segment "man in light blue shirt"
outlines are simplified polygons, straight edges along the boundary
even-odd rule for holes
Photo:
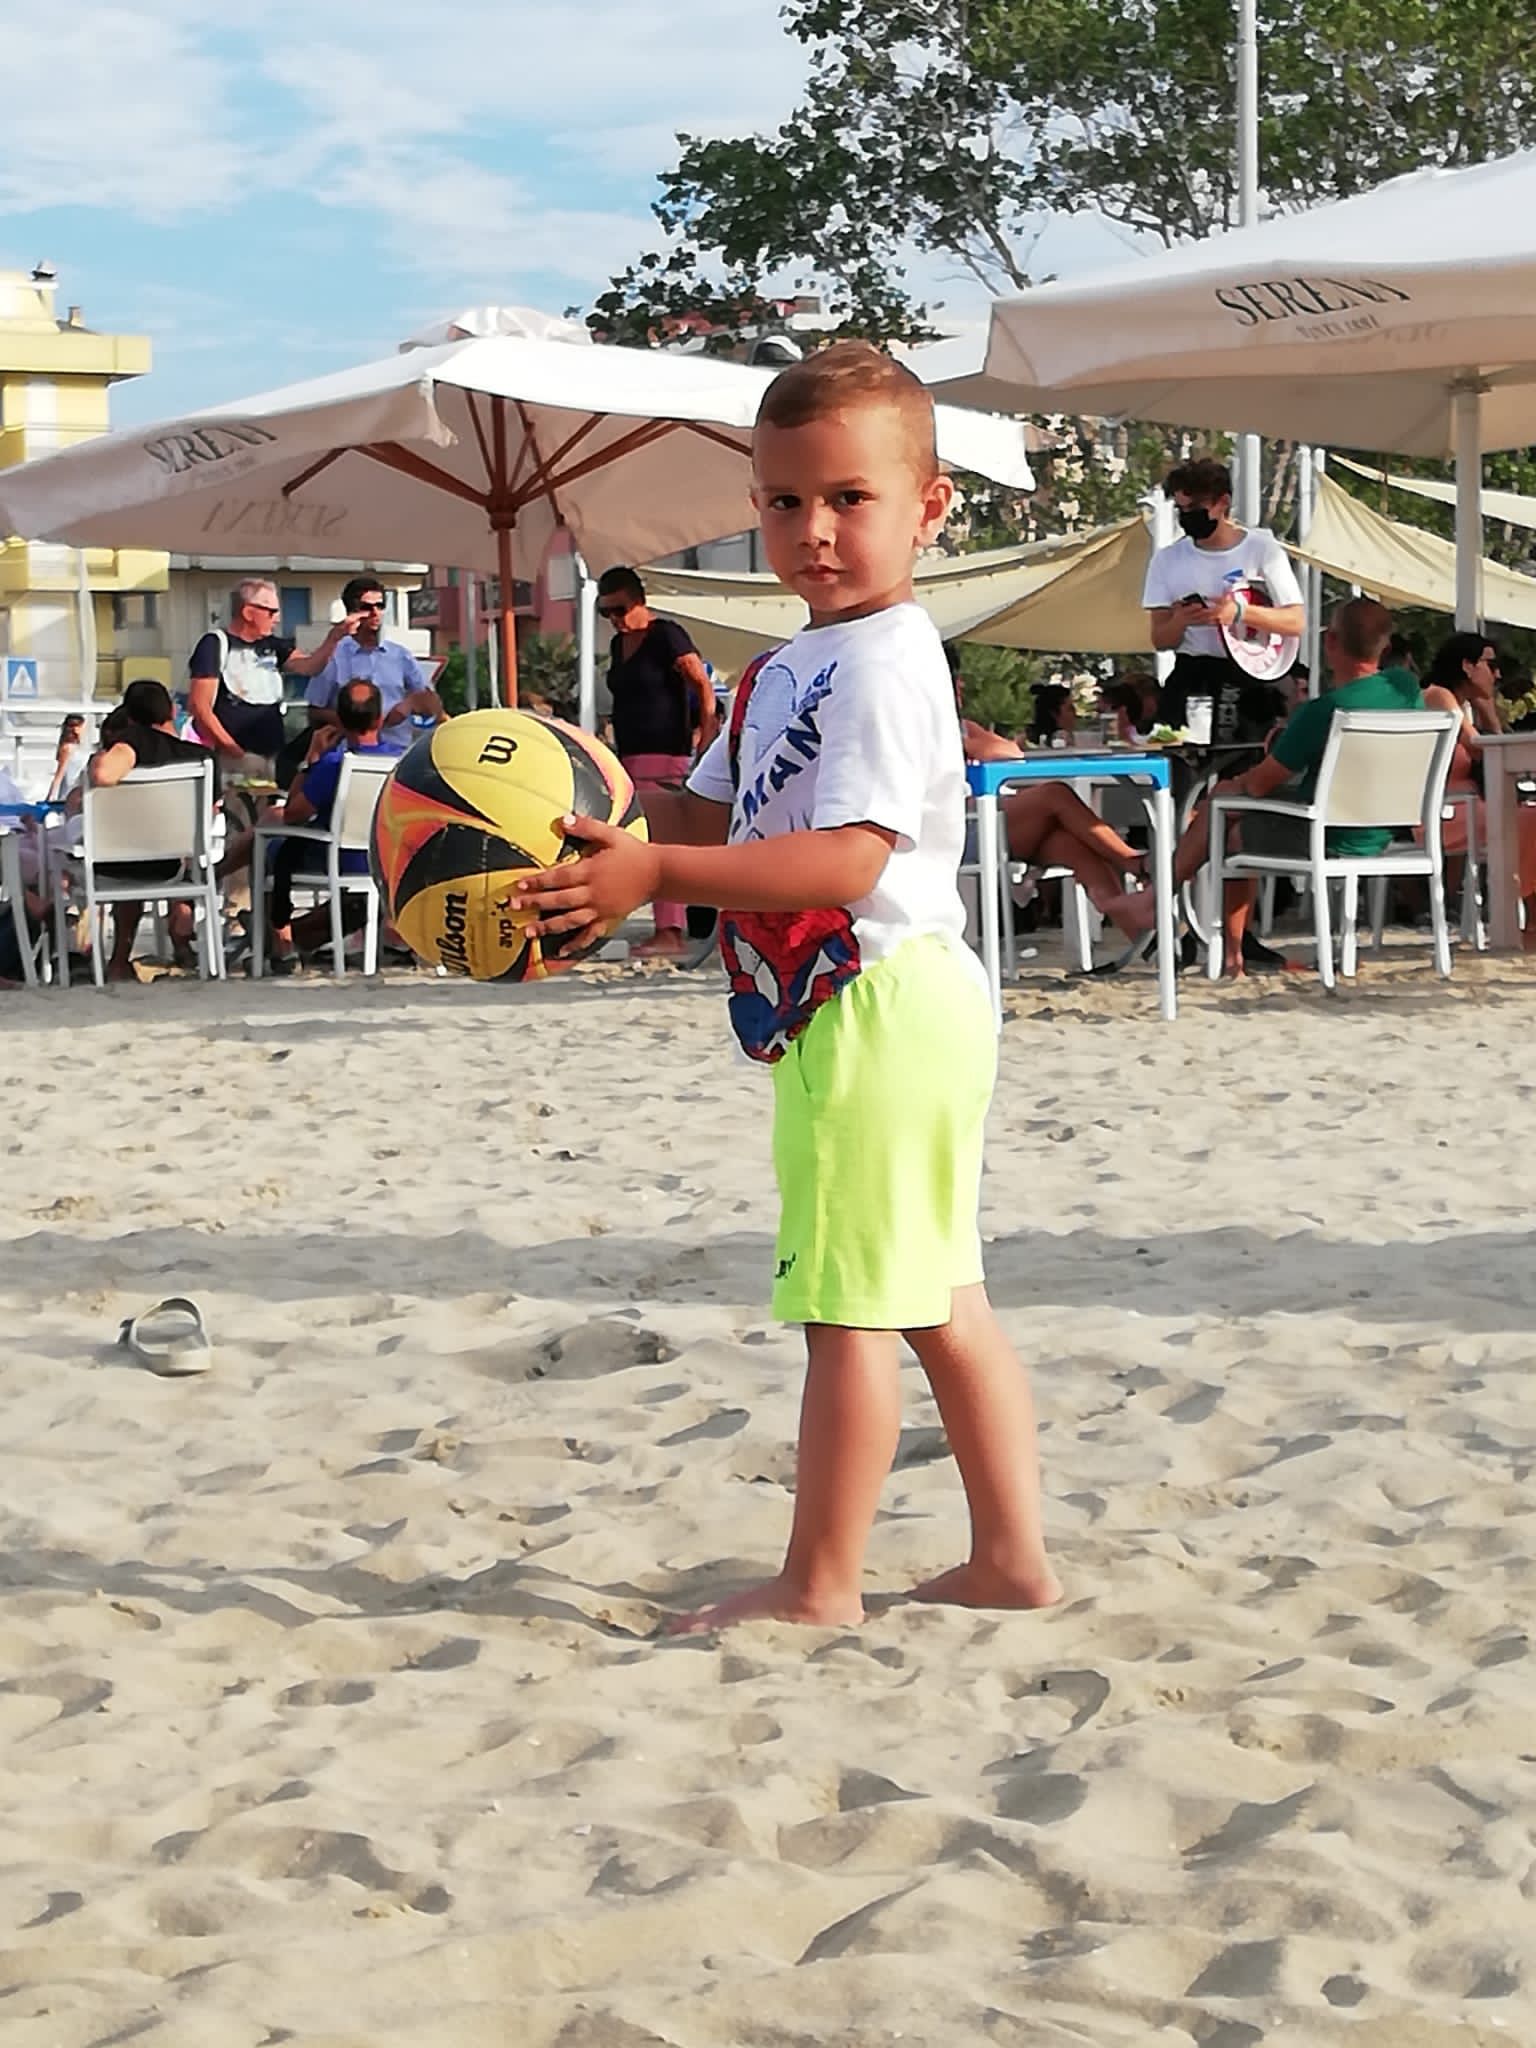
[[[337,725],[335,706],[342,687],[354,681],[371,683],[378,689],[385,714],[379,743],[393,751],[405,751],[419,730],[410,721],[420,718],[436,724],[445,714],[438,694],[429,688],[414,655],[404,645],[383,639],[381,629],[385,604],[384,591],[376,579],[364,576],[352,579],[343,590],[342,600],[350,628],[324,666],[310,682],[306,693],[311,727]]]

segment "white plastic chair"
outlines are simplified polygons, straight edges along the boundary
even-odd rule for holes
[[[1281,874],[1309,881],[1316,929],[1318,971],[1325,987],[1335,986],[1329,883],[1338,879],[1343,885],[1339,971],[1348,979],[1356,973],[1359,881],[1414,874],[1428,880],[1436,967],[1442,977],[1451,974],[1450,942],[1445,913],[1442,831],[1445,791],[1459,728],[1459,716],[1451,712],[1340,712],[1333,718],[1312,804],[1281,799],[1213,797],[1210,807],[1210,861],[1207,869],[1208,975],[1217,980],[1222,972],[1223,939],[1221,910],[1227,880]],[[1308,826],[1308,852],[1298,856],[1264,855],[1226,847],[1229,821],[1255,814],[1291,818]],[[1377,855],[1329,855],[1325,847],[1329,828],[1419,827],[1423,842],[1396,842]]]
[[[1013,888],[1031,872],[1041,880],[1059,880],[1062,886],[1061,927],[1064,950],[1079,972],[1086,972],[1093,966],[1093,907],[1070,869],[1058,867],[1039,867],[1011,859],[1004,841],[998,872],[991,885],[1000,890],[1004,974],[1011,979],[1016,977],[1019,958]],[[979,858],[963,860],[957,874],[962,882],[974,881],[978,890],[987,885],[980,873]],[[973,798],[966,801],[967,832],[974,835],[975,807]],[[1000,833],[1006,829],[1000,819]]]
[[[11,915],[25,986],[34,987],[38,984],[39,952],[45,954],[46,938],[34,940],[29,926],[20,858],[20,835],[6,826],[0,826],[0,905]]]
[[[202,978],[224,978],[221,899],[215,872],[212,757],[207,761],[133,770],[114,786],[86,786],[83,802],[83,842],[78,855],[82,864],[92,952],[93,979],[98,989],[106,984],[100,912],[106,904],[139,901],[160,905],[187,900],[198,916],[199,971]],[[167,881],[99,876],[98,869],[145,861],[172,861],[181,863],[181,873]],[[60,918],[58,978],[62,987],[69,986],[68,951]]]
[[[314,897],[325,892],[329,903],[334,977],[340,981],[345,975],[343,903],[347,893],[364,895],[366,915],[362,971],[371,976],[378,972],[379,894],[370,872],[345,872],[340,865],[342,853],[368,850],[374,814],[382,789],[401,757],[373,749],[348,753],[342,762],[329,828],[285,824],[279,821],[256,827],[251,866],[252,929],[251,936],[251,973],[257,979],[265,972],[267,945],[267,842],[284,837],[309,842],[324,852],[315,856],[316,866],[295,873],[292,885]]]

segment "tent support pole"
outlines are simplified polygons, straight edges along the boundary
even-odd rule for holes
[[[574,566],[577,578],[578,702],[578,722],[585,731],[595,732],[597,728],[596,685],[597,585],[582,554],[574,555]]]
[[[1456,601],[1455,622],[1458,630],[1475,631],[1480,625],[1483,536],[1482,507],[1481,389],[1470,380],[1456,386],[1453,393],[1454,441],[1457,492],[1455,514],[1456,570]]]
[[[1240,226],[1251,227],[1258,223],[1260,166],[1258,105],[1259,53],[1256,0],[1237,0],[1237,173]],[[1238,523],[1252,530],[1262,518],[1262,441],[1257,434],[1241,434],[1237,446],[1237,501],[1233,511]]]
[[[1171,545],[1178,537],[1174,507],[1171,499],[1163,488],[1155,486],[1143,503],[1149,509],[1151,549],[1155,553]],[[1167,682],[1175,664],[1175,655],[1170,649],[1153,654],[1153,670],[1160,685]]]
[[[459,579],[461,614],[461,641],[465,662],[466,705],[472,711],[479,709],[478,652],[476,633],[478,620],[477,579],[473,570],[461,570]]]
[[[1304,658],[1308,672],[1308,695],[1316,698],[1321,689],[1323,579],[1321,572],[1308,564],[1303,571],[1303,591],[1305,607]],[[1298,538],[1304,544],[1309,536],[1315,512],[1318,480],[1326,471],[1326,450],[1304,445],[1298,452],[1299,472],[1298,499]]]

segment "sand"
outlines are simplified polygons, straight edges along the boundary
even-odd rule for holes
[[[871,1617],[861,1629],[656,1642],[658,1618],[770,1567],[787,1529],[799,1353],[764,1313],[772,1216],[763,1079],[727,1058],[717,986],[659,969],[504,996],[413,978],[7,995],[0,1006],[9,1087],[0,1594],[0,2040],[6,2048],[766,2048],[776,2043],[1398,2048],[1536,2041],[1536,1724],[1531,1717],[1536,1540],[1532,1116],[1536,973],[1463,959],[1448,990],[1421,971],[1378,970],[1334,1000],[1308,982],[1186,992],[1181,1025],[1157,1025],[1148,983],[1069,988],[1045,976],[1011,1002],[984,1208],[995,1297],[1038,1378],[1052,1537],[1068,1598],[1048,1617],[942,1612],[887,1598],[961,1554],[962,1496],[918,1373],[870,1559]],[[204,1303],[219,1351],[205,1379],[156,1379],[111,1345],[121,1317],[175,1291]]]

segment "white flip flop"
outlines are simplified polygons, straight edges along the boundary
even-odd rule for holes
[[[201,1309],[195,1302],[181,1296],[164,1299],[143,1314],[123,1322],[119,1339],[150,1370],[162,1376],[190,1376],[206,1372],[213,1362],[213,1350]]]

